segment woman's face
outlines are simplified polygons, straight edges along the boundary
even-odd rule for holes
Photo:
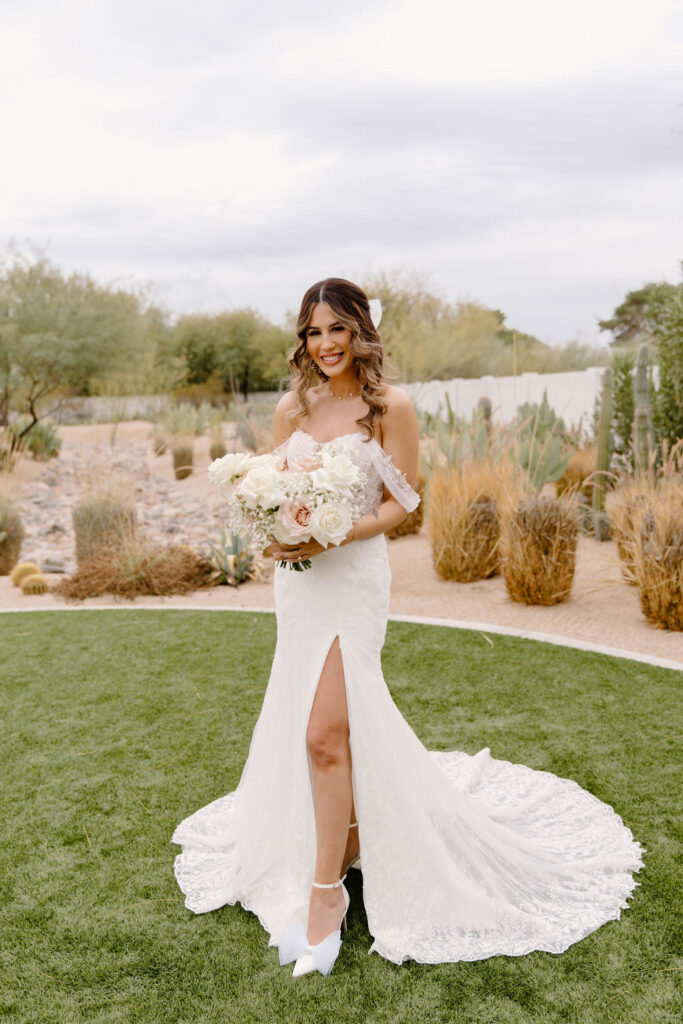
[[[314,308],[306,333],[307,350],[310,356],[329,378],[341,376],[350,370],[354,360],[350,349],[351,331],[337,320],[335,312],[325,303],[318,303]]]

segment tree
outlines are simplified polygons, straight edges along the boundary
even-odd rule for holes
[[[673,285],[666,282],[651,282],[639,289],[629,292],[622,303],[616,308],[612,317],[605,320],[597,320],[600,331],[611,331],[613,335],[612,345],[623,347],[636,345],[644,337],[649,337],[658,323],[663,309],[672,298],[683,291],[683,285]]]
[[[579,369],[605,362],[605,351],[571,342],[563,348],[551,347],[534,336],[506,326],[504,313],[471,301],[452,304],[430,292],[422,278],[397,272],[391,275],[377,274],[362,285],[367,295],[381,299],[383,311],[380,329],[389,365],[404,382],[459,377],[475,377],[487,374],[503,375],[526,371],[557,372],[567,369]]]
[[[0,261],[0,424],[8,424],[11,411],[28,414],[27,427],[11,441],[14,450],[46,410],[45,398],[91,394],[94,380],[110,373],[126,373],[150,348],[149,323],[142,296],[132,292],[97,285],[88,275],[75,273],[67,277],[42,254],[32,260],[12,249],[8,256]]]
[[[292,340],[287,332],[271,324],[252,309],[242,309],[213,315],[197,314],[180,318],[175,329],[175,350],[183,362],[183,384],[204,384],[215,374],[220,377],[224,391],[234,394],[241,392],[245,399],[250,391],[268,389],[278,385],[280,378],[288,372],[286,354]]]

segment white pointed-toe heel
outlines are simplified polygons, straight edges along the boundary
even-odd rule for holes
[[[317,970],[326,977],[330,973],[338,956],[341,945],[341,932],[342,926],[346,931],[346,917],[350,901],[350,897],[343,883],[343,878],[336,882],[327,884],[312,882],[313,887],[325,889],[341,887],[345,905],[340,921],[339,927],[324,938],[320,943],[313,945],[307,943],[305,951],[297,958],[293,971],[293,977],[299,977]]]

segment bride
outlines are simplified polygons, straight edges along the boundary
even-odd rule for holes
[[[384,534],[417,506],[418,425],[407,393],[385,383],[378,316],[361,289],[347,280],[332,278],[313,285],[304,296],[297,325],[298,344],[290,356],[292,384],[275,409],[275,451],[289,468],[311,469],[325,449],[347,454],[365,474],[363,511],[339,547],[324,548],[314,540],[296,545],[273,544],[276,566],[274,583],[278,637],[266,693],[238,788],[194,813],[177,827],[171,840],[183,847],[175,862],[175,874],[189,909],[200,914],[237,901],[257,915],[284,964],[296,960],[294,975],[330,972],[338,956],[350,898],[343,883],[349,868],[362,868],[363,896],[374,951],[398,965],[408,957],[427,964],[542,951],[560,952],[620,913],[636,884],[631,874],[642,866],[640,846],[613,810],[570,780],[492,758],[487,748],[475,754],[428,752],[395,706],[382,675],[381,658],[389,607],[390,571]],[[308,559],[311,568],[294,572],[291,563]]]

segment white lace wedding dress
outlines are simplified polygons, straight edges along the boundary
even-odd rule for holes
[[[389,609],[390,571],[384,534],[327,550],[314,558],[308,571],[275,568],[277,642],[269,682],[238,788],[191,815],[176,828],[171,841],[183,847],[175,862],[175,874],[189,909],[200,914],[237,901],[257,915],[274,946],[287,925],[298,920],[305,925],[316,851],[313,781],[305,740],[306,726],[324,661],[335,636],[339,637],[347,691],[354,799],[359,827],[364,901],[373,950],[397,964],[408,958],[429,964],[544,951],[558,953],[611,919],[618,918],[636,884],[631,874],[641,868],[641,848],[614,810],[571,781],[491,757],[487,748],[475,755],[427,751],[394,704],[384,679],[380,660]],[[420,500],[376,440],[354,432],[330,442],[349,454],[366,474],[364,513],[379,507],[385,487],[410,511]],[[315,452],[319,444],[299,429],[280,448],[290,459]]]

